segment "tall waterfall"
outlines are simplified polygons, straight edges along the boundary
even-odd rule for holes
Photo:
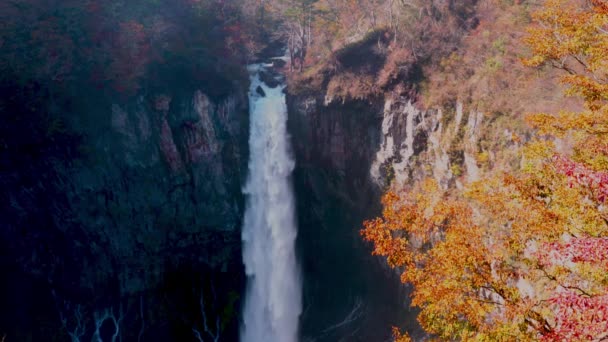
[[[244,192],[247,196],[247,203],[242,236],[243,244],[243,257],[248,281],[241,331],[241,341],[246,342],[296,342],[298,334],[298,321],[301,310],[301,288],[298,267],[294,250],[297,231],[294,215],[295,209],[290,179],[295,163],[291,155],[286,125],[287,119],[287,109],[282,87],[270,88],[260,80],[259,73],[265,65],[253,65],[248,68],[252,76],[249,96],[250,112],[250,145],[249,176]]]

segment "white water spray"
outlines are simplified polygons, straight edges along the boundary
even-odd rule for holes
[[[297,231],[294,215],[294,199],[289,178],[295,164],[290,154],[289,141],[286,127],[287,111],[283,87],[269,88],[260,79],[258,73],[264,65],[253,65],[248,68],[252,76],[249,96],[250,112],[250,143],[249,176],[244,192],[248,196],[242,236],[243,244],[243,257],[248,283],[241,330],[241,341],[246,342],[296,342],[298,338],[298,321],[301,310],[301,290],[299,272],[295,254],[295,242]],[[260,86],[266,96],[259,95],[256,90]]]

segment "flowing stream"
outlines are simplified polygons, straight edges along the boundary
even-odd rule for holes
[[[295,216],[295,204],[290,177],[295,165],[290,149],[289,138],[287,131],[287,109],[282,85],[271,89],[260,80],[259,72],[268,66],[261,64],[248,66],[251,77],[251,85],[249,94],[250,114],[250,133],[249,142],[250,152],[248,181],[244,189],[247,200],[242,236],[243,244],[243,257],[247,278],[247,289],[240,336],[243,342],[294,342],[298,340],[298,321],[301,310],[301,282],[295,254],[295,242],[297,231]]]

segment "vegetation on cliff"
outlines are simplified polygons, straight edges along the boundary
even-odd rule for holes
[[[474,13],[476,1],[403,1],[381,0],[341,1],[317,0],[310,3],[307,20],[308,29],[305,41],[307,49],[296,48],[295,58],[304,72],[291,76],[290,89],[295,93],[327,88],[327,98],[342,100],[371,98],[385,92],[410,93],[416,82],[411,82],[407,85],[400,81],[406,79],[413,80],[420,77],[420,69],[423,65],[435,63],[458,46],[460,38],[478,24]]]
[[[554,112],[528,115],[527,120],[536,130],[520,151],[521,165],[514,170],[489,171],[481,180],[468,185],[463,191],[441,189],[430,179],[408,191],[396,189],[385,195],[383,216],[366,222],[362,237],[374,243],[374,254],[386,256],[389,265],[400,270],[402,282],[413,284],[412,304],[420,308],[419,322],[434,338],[445,339],[496,341],[530,340],[559,341],[599,341],[605,339],[608,325],[606,258],[608,231],[605,205],[608,183],[606,163],[607,63],[608,39],[606,33],[608,22],[608,5],[604,0],[576,1],[548,0],[532,14],[532,22],[523,38],[528,50],[519,49],[524,64],[541,70],[552,67],[564,70],[565,74],[559,80],[566,88],[565,95],[579,97],[584,103],[584,109],[571,110],[566,107],[557,113],[550,107],[532,109]],[[487,111],[504,102],[507,110],[513,110],[512,100],[492,103],[494,97],[502,98],[510,85],[496,83],[504,76],[531,80],[525,73],[533,73],[533,69],[524,70],[504,52],[497,56],[505,46],[518,47],[518,34],[502,39],[495,38],[489,63],[472,63],[474,55],[466,51],[451,55],[443,64],[451,72],[440,76],[450,83],[464,70],[463,87],[451,87],[455,93],[468,94],[474,103],[490,97],[485,103]],[[396,339],[405,341],[409,339],[395,330]],[[498,63],[509,63],[513,67],[502,70]],[[500,16],[494,25],[504,25],[504,17]],[[441,80],[430,79],[430,84],[440,85]],[[486,87],[479,87],[480,80],[485,80]],[[481,34],[491,38],[496,32]],[[511,20],[517,21],[518,15],[510,15]],[[460,68],[454,61],[466,64]],[[474,87],[491,93],[478,92]]]
[[[177,77],[187,76],[193,81],[201,83],[214,80],[216,85],[228,84],[245,60],[251,57],[250,49],[252,40],[244,27],[245,21],[240,7],[229,2],[212,0],[206,1],[118,1],[114,0],[92,1],[61,1],[28,0],[19,2],[8,1],[0,5],[1,33],[0,71],[3,80],[13,79],[22,83],[35,82],[61,88],[72,86],[94,85],[98,89],[105,89],[127,95],[131,95],[144,88],[164,82],[172,73]]]
[[[166,143],[169,137],[169,96],[159,94],[174,86],[200,90],[212,97],[223,97],[239,82],[247,82],[244,66],[262,54],[279,54],[283,44],[290,58],[289,93],[317,98],[319,108],[341,111],[340,103],[355,103],[350,108],[372,117],[385,105],[408,100],[419,109],[437,109],[447,137],[437,143],[448,152],[452,181],[444,185],[432,180],[395,185],[384,195],[382,216],[366,222],[362,237],[401,274],[402,282],[413,285],[412,304],[420,309],[419,322],[432,338],[447,340],[511,341],[515,340],[574,341],[597,341],[608,338],[608,253],[608,216],[605,203],[608,198],[608,3],[604,0],[339,0],[141,0],[135,1],[21,0],[0,3],[0,104],[0,199],[11,204],[0,210],[5,224],[3,249],[20,250],[20,237],[45,242],[30,254],[28,250],[15,262],[47,260],[60,264],[52,249],[64,249],[73,261],[65,262],[65,284],[76,284],[79,280],[73,270],[84,256],[71,247],[74,239],[62,230],[55,237],[49,226],[70,221],[51,213],[66,213],[66,187],[54,171],[88,153],[80,132],[71,132],[64,117],[81,115],[83,98],[98,104],[102,96],[127,105],[139,96],[163,115]],[[201,285],[200,303],[187,300],[201,328],[214,313],[216,328],[204,331],[209,335],[237,336],[234,308],[239,305],[236,292],[228,293],[225,304],[203,305],[216,297],[213,282]],[[341,136],[316,143],[331,145],[346,170],[349,141],[342,137],[355,134],[329,120],[311,130]],[[483,119],[479,138],[470,140],[461,125],[463,106]],[[472,163],[481,169],[481,180],[466,185],[463,150],[474,155]],[[52,330],[43,319],[38,333],[16,326],[22,339],[45,335]],[[202,131],[211,120],[195,126],[190,120],[175,124],[189,133]],[[191,322],[178,316],[176,325],[192,338]],[[411,157],[423,162],[414,140],[425,140],[411,135]],[[27,200],[24,211],[14,195],[22,192]],[[361,137],[375,117],[357,127]],[[406,341],[410,338],[395,329],[395,340]],[[374,115],[360,108],[373,101]],[[33,268],[28,270],[42,280],[45,272]],[[182,293],[182,280],[169,290]],[[218,238],[209,243],[220,246],[228,241]],[[349,190],[362,192],[355,181]],[[419,117],[410,114],[410,128]],[[118,126],[123,111],[115,110]],[[176,222],[162,223],[169,229]]]

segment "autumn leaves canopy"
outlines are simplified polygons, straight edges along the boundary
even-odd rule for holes
[[[551,66],[565,70],[561,80],[567,87],[566,95],[581,97],[586,107],[580,112],[541,113],[528,116],[528,121],[536,130],[536,135],[523,147],[521,168],[507,173],[489,172],[485,179],[470,185],[463,191],[445,190],[430,179],[408,192],[395,190],[384,195],[382,217],[366,222],[361,235],[374,244],[374,254],[386,257],[390,266],[400,270],[402,281],[413,285],[412,304],[420,308],[419,321],[423,328],[433,336],[440,339],[495,341],[543,340],[548,341],[597,341],[608,338],[608,173],[608,4],[605,0],[578,1],[548,0],[533,16],[534,22],[525,41],[531,52],[524,62],[527,66],[540,68]],[[396,340],[405,341],[409,338],[395,330]]]

